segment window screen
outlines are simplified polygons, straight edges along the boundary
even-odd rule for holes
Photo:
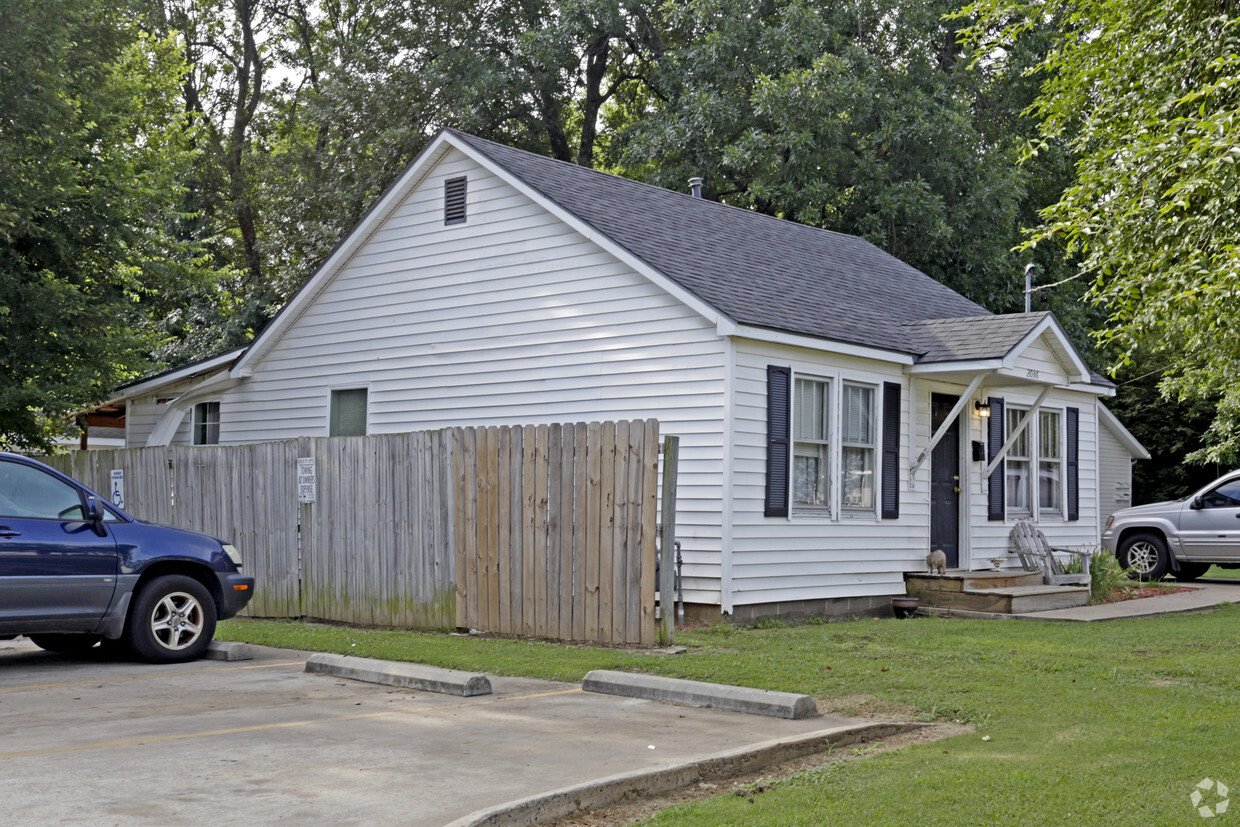
[[[350,389],[348,390],[333,390],[331,394],[329,436],[360,436],[366,434],[367,409],[367,389]]]

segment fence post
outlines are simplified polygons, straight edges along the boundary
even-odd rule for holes
[[[662,500],[659,530],[660,565],[659,572],[659,590],[660,620],[659,641],[662,646],[672,646],[674,629],[674,594],[675,556],[674,547],[676,531],[676,494],[679,442],[679,436],[667,435],[664,439],[662,450],[663,456]]]

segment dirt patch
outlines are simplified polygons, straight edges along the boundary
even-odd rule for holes
[[[1129,600],[1168,595],[1190,590],[1186,587],[1156,586],[1124,586],[1114,590],[1108,595],[1099,600],[1098,603],[1107,604]]]
[[[724,782],[703,782],[688,788],[624,805],[594,811],[551,822],[552,827],[602,827],[634,824],[672,806],[702,800],[721,795],[747,796],[770,789],[771,785],[801,772],[826,765],[858,761],[884,752],[973,732],[973,726],[943,723],[928,725],[911,731],[869,741],[771,766],[760,772],[737,777]]]

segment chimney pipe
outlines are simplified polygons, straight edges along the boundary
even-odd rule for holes
[[[688,180],[691,196],[697,198],[702,198],[702,186],[703,178],[694,176]]]

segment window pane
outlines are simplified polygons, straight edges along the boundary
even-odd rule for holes
[[[1039,509],[1057,511],[1061,508],[1061,495],[1060,464],[1056,462],[1042,462],[1039,466]]]
[[[366,434],[367,405],[367,389],[362,389],[331,391],[331,405],[329,427],[329,436],[358,436]]]
[[[1029,455],[1028,444],[1028,426],[1014,442],[1006,455],[1010,458],[1027,459]],[[1010,437],[1015,431],[1025,413],[1023,410],[1009,408],[1006,412],[1006,425],[1005,438]]]
[[[843,442],[869,444],[873,443],[873,410],[874,388],[851,385],[843,385]]]
[[[3,462],[0,466],[0,516],[5,517],[80,520],[85,517],[78,491],[62,481],[38,469],[17,463]]]
[[[193,444],[198,445],[214,445],[219,443],[220,417],[220,405],[219,401],[200,403],[194,406]]]
[[[804,440],[820,440],[824,441],[828,439],[827,382],[807,379],[797,379],[795,390],[795,439]]]
[[[794,459],[793,476],[793,500],[795,505],[823,507],[827,506],[827,447],[818,445],[802,446],[798,445]]]
[[[1029,475],[1030,465],[1028,461],[1020,460],[1013,460],[1009,454],[1006,464],[1006,480],[1005,484],[1008,508],[1026,512],[1029,508]]]
[[[1039,441],[1039,457],[1046,459],[1060,459],[1060,436],[1059,431],[1060,417],[1058,412],[1041,411],[1039,415],[1039,428],[1040,432]]]
[[[874,471],[873,467],[874,455],[873,448],[846,447],[842,451],[843,471],[842,486],[843,506],[851,508],[874,508]]]

